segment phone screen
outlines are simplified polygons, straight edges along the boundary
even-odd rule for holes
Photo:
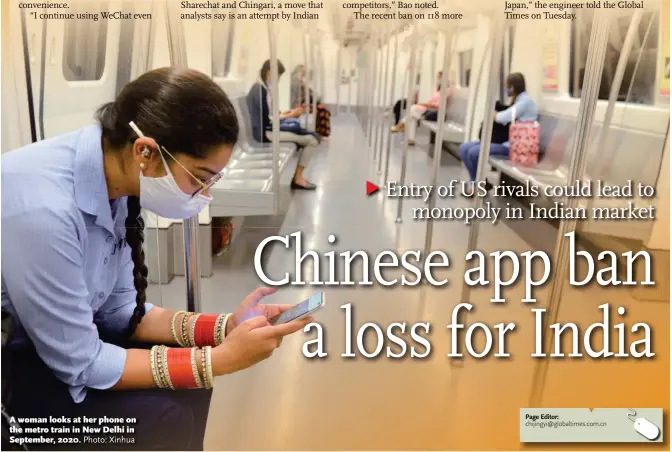
[[[276,325],[286,323],[296,319],[319,308],[323,303],[323,292],[315,294],[300,303],[285,311],[281,314],[269,320],[269,324]]]

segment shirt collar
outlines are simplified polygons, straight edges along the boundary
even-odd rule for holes
[[[96,217],[95,223],[113,233],[114,226],[104,170],[102,143],[101,145],[102,131],[100,126],[90,126],[83,129],[76,144],[76,154],[74,164],[74,178],[75,198],[79,209]]]

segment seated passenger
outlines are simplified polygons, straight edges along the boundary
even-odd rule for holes
[[[507,77],[506,84],[507,94],[512,98],[512,102],[511,106],[503,111],[493,113],[494,122],[504,125],[510,124],[513,119],[514,109],[515,106],[515,121],[534,121],[538,119],[537,106],[533,99],[527,94],[526,89],[524,76],[520,73],[512,73]],[[472,182],[476,182],[479,155],[480,153],[480,141],[465,142],[459,146],[459,155],[468,171]],[[509,156],[509,141],[502,143],[491,143],[490,148],[490,155]]]
[[[291,105],[294,107],[306,107],[306,100],[305,96],[306,92],[304,79],[306,72],[304,65],[298,65],[292,73],[291,82]],[[330,112],[321,102],[319,95],[316,100],[317,106],[317,114],[315,132],[323,139],[330,136]],[[308,112],[313,113],[313,90],[309,88]]]
[[[126,85],[115,100],[99,108],[96,124],[3,154],[1,169],[2,199],[2,262],[2,297],[3,325],[6,311],[14,319],[14,333],[3,351],[3,375],[11,370],[11,398],[2,411],[18,418],[78,417],[135,419],[134,432],[122,435],[130,441],[113,445],[114,449],[155,450],[202,450],[214,377],[239,371],[267,358],[283,336],[303,329],[308,320],[272,327],[267,320],[285,309],[282,305],[257,304],[275,290],[262,288],[249,295],[233,314],[204,314],[200,316],[151,305],[147,300],[147,268],[143,249],[144,223],[140,208],[169,219],[185,219],[198,214],[212,199],[209,192],[229,160],[239,131],[235,110],[222,89],[207,76],[195,70],[170,67],[148,72]],[[42,436],[54,441],[47,449],[107,449],[109,444],[86,444],[81,434],[70,435],[80,442],[56,445],[63,435],[45,432]]]
[[[393,109],[395,120],[394,124],[396,125],[399,124],[401,117],[401,113],[403,109],[407,108],[407,99],[403,98],[398,100],[395,104]],[[417,104],[419,99],[419,94],[420,74],[418,74],[416,78],[415,94],[413,103]],[[385,116],[388,117],[388,112],[386,112]]]
[[[269,87],[271,80],[270,60],[266,60],[260,70],[260,79],[250,89],[247,95],[247,101],[254,138],[260,142],[271,142],[273,136],[271,110],[271,98]],[[318,139],[310,134],[299,134],[287,131],[279,131],[279,142],[295,143],[299,148],[300,158],[291,185],[291,189],[315,190],[316,186],[305,179],[303,173],[318,146]],[[280,119],[291,118],[299,118],[305,109],[301,106],[280,114]],[[278,66],[279,78],[286,70],[279,60]]]
[[[415,135],[418,123],[418,122],[424,115],[430,111],[438,111],[441,97],[441,86],[442,72],[440,71],[437,75],[438,79],[437,88],[435,92],[425,104],[416,104],[411,106],[410,111],[410,115],[411,117],[408,126],[409,127],[408,140],[408,145],[415,145]],[[392,132],[399,132],[404,130],[406,126],[405,122],[401,122],[392,127]],[[447,86],[446,93],[446,101],[448,101],[452,94],[452,89]]]

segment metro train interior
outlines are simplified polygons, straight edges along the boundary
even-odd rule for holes
[[[193,220],[171,220],[146,212],[145,249],[149,271],[148,301],[160,306],[184,310],[189,302],[205,312],[228,312],[262,282],[256,264],[270,280],[301,277],[308,283],[285,285],[273,298],[281,303],[295,303],[323,290],[330,303],[314,317],[325,337],[325,357],[309,359],[302,355],[305,340],[315,339],[315,329],[288,337],[271,358],[254,367],[222,378],[214,392],[205,440],[207,450],[378,450],[519,449],[518,409],[535,401],[547,407],[662,406],[669,413],[670,186],[669,0],[645,2],[644,8],[574,10],[575,20],[507,20],[499,1],[458,1],[397,20],[357,19],[345,1],[324,1],[313,19],[265,20],[194,20],[181,17],[193,11],[177,2],[154,0],[70,1],[73,12],[124,10],[151,15],[151,19],[45,20],[3,0],[2,153],[94,123],[94,110],[117,95],[124,85],[151,69],[174,65],[188,66],[212,77],[233,101],[241,128],[234,155],[211,192],[214,201]],[[464,287],[465,255],[474,249],[487,253],[543,250],[565,267],[569,261],[562,234],[576,231],[577,247],[595,256],[612,249],[625,278],[626,252],[648,251],[653,261],[650,278],[655,284],[615,289],[593,285],[577,288],[562,280],[533,288],[539,309],[555,298],[557,320],[585,326],[603,319],[600,304],[611,303],[611,342],[618,347],[616,323],[625,322],[625,348],[640,337],[630,327],[646,321],[654,333],[655,358],[636,360],[550,359],[540,381],[538,360],[531,356],[535,320],[520,284],[503,288],[504,303],[491,303],[492,287]],[[477,178],[493,186],[520,187],[508,196],[440,196],[430,199],[430,219],[413,218],[413,212],[428,205],[424,196],[391,197],[393,185],[435,186],[470,180],[459,147],[490,131],[489,118],[495,102],[507,103],[507,75],[523,74],[527,93],[537,105],[541,134],[539,163],[523,166],[495,154],[479,161]],[[300,231],[301,249],[324,253],[363,250],[371,257],[384,251],[443,250],[452,261],[441,276],[450,282],[440,287],[311,285],[314,272],[326,275],[327,258],[295,268],[295,248],[261,244],[269,236],[286,236]],[[305,85],[314,91],[314,112],[318,103],[331,113],[330,137],[322,140],[304,173],[316,190],[292,190],[290,185],[298,157],[293,145],[255,141],[245,96],[270,58],[273,102],[283,111],[293,108],[290,87],[293,69],[305,66]],[[517,333],[507,337],[510,357],[450,359],[450,324],[454,306],[466,301],[474,306],[464,322],[516,322]],[[383,332],[394,322],[405,323],[410,348],[410,326],[421,321],[431,324],[432,353],[426,358],[367,359],[356,344],[376,349],[376,333],[357,339],[357,332],[367,321],[380,325]],[[528,218],[531,203],[541,208],[564,207],[653,208],[656,219],[582,220]],[[401,99],[429,99],[439,84],[445,100],[445,122],[420,118],[411,144],[408,129],[395,133],[395,103]],[[622,187],[631,183],[651,186],[656,195],[571,200],[548,187],[571,186],[576,178]],[[475,205],[484,209],[521,207],[525,217],[471,222],[441,215]],[[315,131],[319,115],[302,114],[301,126]],[[415,121],[408,102],[400,110],[400,121]],[[462,13],[462,20],[433,19],[437,15]],[[380,192],[367,196],[366,181],[380,186]],[[476,349],[485,345],[484,336],[475,336]],[[562,342],[567,351],[573,346],[568,334]],[[350,342],[356,356],[344,358]],[[637,267],[635,276],[643,281],[645,271]],[[626,315],[615,314],[616,305],[625,307]],[[530,187],[536,187],[542,195],[530,197]],[[286,68],[281,77],[274,63]]]

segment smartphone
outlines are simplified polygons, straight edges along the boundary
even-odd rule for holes
[[[277,325],[287,323],[304,317],[311,314],[325,306],[325,299],[324,292],[320,292],[313,295],[307,299],[297,304],[279,315],[268,320],[271,325]]]

